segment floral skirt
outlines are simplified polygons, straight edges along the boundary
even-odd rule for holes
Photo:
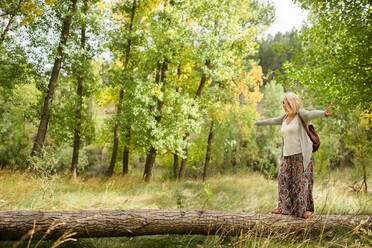
[[[282,156],[278,177],[278,192],[279,190],[278,210],[280,210],[282,214],[295,215],[301,218],[305,212],[308,211],[314,212],[314,204],[312,195],[313,181],[313,157],[311,160],[305,172],[304,170],[303,161],[303,157],[301,153],[288,156]]]

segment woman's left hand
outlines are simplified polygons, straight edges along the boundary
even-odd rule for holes
[[[325,111],[325,116],[330,116],[331,114],[332,105],[331,103]]]

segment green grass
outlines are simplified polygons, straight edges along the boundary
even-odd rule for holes
[[[31,174],[14,171],[2,170],[0,174],[0,199],[6,201],[0,204],[0,210],[41,210],[106,209],[203,209],[227,211],[237,211],[267,213],[276,207],[277,193],[277,180],[269,180],[260,174],[246,171],[238,174],[222,175],[213,176],[204,183],[197,180],[188,180],[181,182],[165,179],[164,173],[158,171],[151,183],[143,183],[140,171],[124,177],[116,176],[111,178],[101,177],[79,177],[76,181],[66,177],[56,177],[49,180],[42,179]],[[314,247],[362,247],[372,235],[362,233],[357,235],[341,234],[334,234],[330,237],[319,238],[315,236],[303,237],[298,240],[294,237],[274,237],[259,238],[252,235],[248,237],[236,237],[172,235],[126,238],[81,239],[77,242],[69,242],[61,247]],[[371,192],[364,194],[355,192],[349,187],[358,176],[351,168],[347,168],[322,175],[315,175],[314,196],[316,214],[372,214],[372,201]],[[43,242],[43,247],[47,247],[52,242]],[[0,242],[0,247],[11,243]],[[372,179],[367,182],[372,187]]]

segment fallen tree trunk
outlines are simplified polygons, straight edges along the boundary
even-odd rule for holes
[[[108,237],[131,236],[166,234],[201,234],[210,235],[214,234],[227,235],[239,235],[241,231],[246,232],[252,231],[258,234],[277,232],[283,233],[307,231],[325,231],[340,228],[351,230],[356,227],[371,228],[372,222],[372,215],[315,215],[306,220],[292,216],[236,212],[230,212],[199,210],[75,210],[73,211],[0,211],[0,240],[14,240],[27,239],[30,235],[37,236],[47,235],[45,239],[55,239],[69,232],[75,233],[73,237],[79,238],[88,237]]]

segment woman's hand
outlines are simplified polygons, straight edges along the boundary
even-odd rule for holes
[[[327,116],[327,117],[331,115],[332,104],[331,103],[325,111],[325,116]]]

